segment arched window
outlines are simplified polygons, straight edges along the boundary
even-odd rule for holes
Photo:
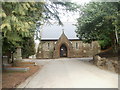
[[[48,43],[48,50],[50,47],[50,43]]]
[[[78,49],[78,43],[76,41],[76,49]]]

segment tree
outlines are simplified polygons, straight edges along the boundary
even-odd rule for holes
[[[102,48],[104,48],[108,46],[112,46],[111,45],[116,49],[116,47],[118,43],[118,33],[120,33],[120,25],[119,27],[120,21],[120,2],[92,2],[86,5],[82,8],[81,9],[80,17],[78,18],[76,26],[77,28],[76,33],[77,31],[77,36],[81,39],[87,42],[90,42],[94,40],[99,40],[100,44],[101,44]]]
[[[21,43],[23,43],[22,46],[22,57],[24,58],[28,58],[30,56],[35,54],[35,47],[34,38],[32,37],[26,37],[22,39],[25,40]]]
[[[53,19],[57,20],[60,25],[62,25],[62,23],[60,19],[59,20],[59,15],[58,6],[61,5],[61,7],[65,6],[68,10],[68,7],[74,7],[76,5],[72,6],[72,3],[61,2],[57,3],[53,2],[48,1],[50,2],[2,2],[2,10],[1,8],[0,18],[2,18],[2,26],[1,24],[2,33],[3,39],[2,37],[3,43],[3,52],[8,52],[13,53],[15,50],[17,46],[22,46],[25,38],[34,38],[34,34],[38,35],[40,35],[36,33],[40,32],[35,30],[37,30],[36,28],[37,24],[39,26],[42,24],[40,23],[39,24],[36,22],[40,21],[41,22],[45,22],[50,20]],[[39,36],[35,36],[37,37]]]
[[[3,52],[4,52],[3,54],[7,52],[9,52],[9,56],[14,53],[17,46],[22,46],[23,38],[26,37],[33,37],[34,35],[35,29],[35,25],[36,21],[42,17],[42,9],[41,11],[43,3],[41,2],[39,3],[39,7],[36,6],[38,5],[34,2],[23,2],[25,3],[21,2],[2,2],[2,12],[1,16],[2,20],[2,25],[1,25],[3,40]],[[36,17],[34,13],[34,12],[36,12]],[[38,11],[38,12],[36,11],[37,9]],[[40,6],[41,4],[41,8]]]

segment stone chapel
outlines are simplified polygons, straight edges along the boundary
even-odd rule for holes
[[[77,38],[78,39],[71,39],[67,37],[64,31],[63,31],[61,35],[58,39],[41,39],[41,43],[40,41],[38,49],[36,56],[36,58],[40,59],[45,58],[60,58],[64,57],[73,58],[88,57],[91,57],[96,54],[100,52],[100,46],[97,41],[93,41],[90,43],[83,43],[83,41],[81,41],[81,40]]]

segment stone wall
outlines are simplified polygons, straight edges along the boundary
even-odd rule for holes
[[[71,41],[73,49],[73,57],[82,57],[82,47],[83,49],[82,43],[83,45],[82,41]],[[77,43],[77,48],[76,46]]]
[[[71,39],[71,40],[67,38],[67,37],[64,32],[63,32],[58,40],[42,40],[40,44],[39,43],[38,51],[36,57],[37,58],[60,58],[60,50],[62,45],[64,45],[66,48],[67,55],[66,56],[70,58],[75,57],[75,58],[84,57],[91,57],[96,54],[99,53],[101,48],[100,47],[100,46],[97,41],[93,41],[92,43],[84,43],[78,39]]]
[[[39,45],[36,57],[39,58],[53,58],[53,53],[55,45],[55,41],[42,41]],[[49,43],[49,48],[48,46]]]
[[[39,58],[58,58],[60,57],[59,54],[61,44],[64,44],[62,43],[66,44],[68,51],[68,57],[76,57],[74,58],[83,57],[91,57],[96,54],[100,52],[100,45],[99,47],[98,42],[95,41],[91,43],[84,43],[81,41],[77,41],[79,40],[75,41],[76,40],[69,41],[67,39],[63,38],[62,40],[59,40],[59,42],[55,41],[41,41],[41,43],[39,45],[38,51],[36,57]],[[49,49],[48,46],[48,42],[49,44]],[[76,48],[76,44],[77,42],[77,46]]]
[[[95,54],[93,63],[98,67],[102,69],[106,69],[110,71],[115,72],[120,74],[119,70],[120,70],[118,58],[117,57],[109,58],[102,58],[98,55],[96,55]]]
[[[96,41],[92,41],[91,45],[92,49],[92,50],[93,55],[97,55],[95,54],[100,53],[101,48],[98,42]]]

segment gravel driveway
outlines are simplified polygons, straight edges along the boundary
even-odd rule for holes
[[[81,58],[83,59],[75,58],[77,59],[70,58],[72,59],[67,58],[64,58],[60,59],[56,59],[38,60],[33,60],[39,65],[44,65],[42,69],[43,70],[38,71],[36,74],[29,78],[24,82],[20,85],[19,84],[18,88],[118,88],[118,74],[103,70],[100,69],[88,62],[91,58]]]

